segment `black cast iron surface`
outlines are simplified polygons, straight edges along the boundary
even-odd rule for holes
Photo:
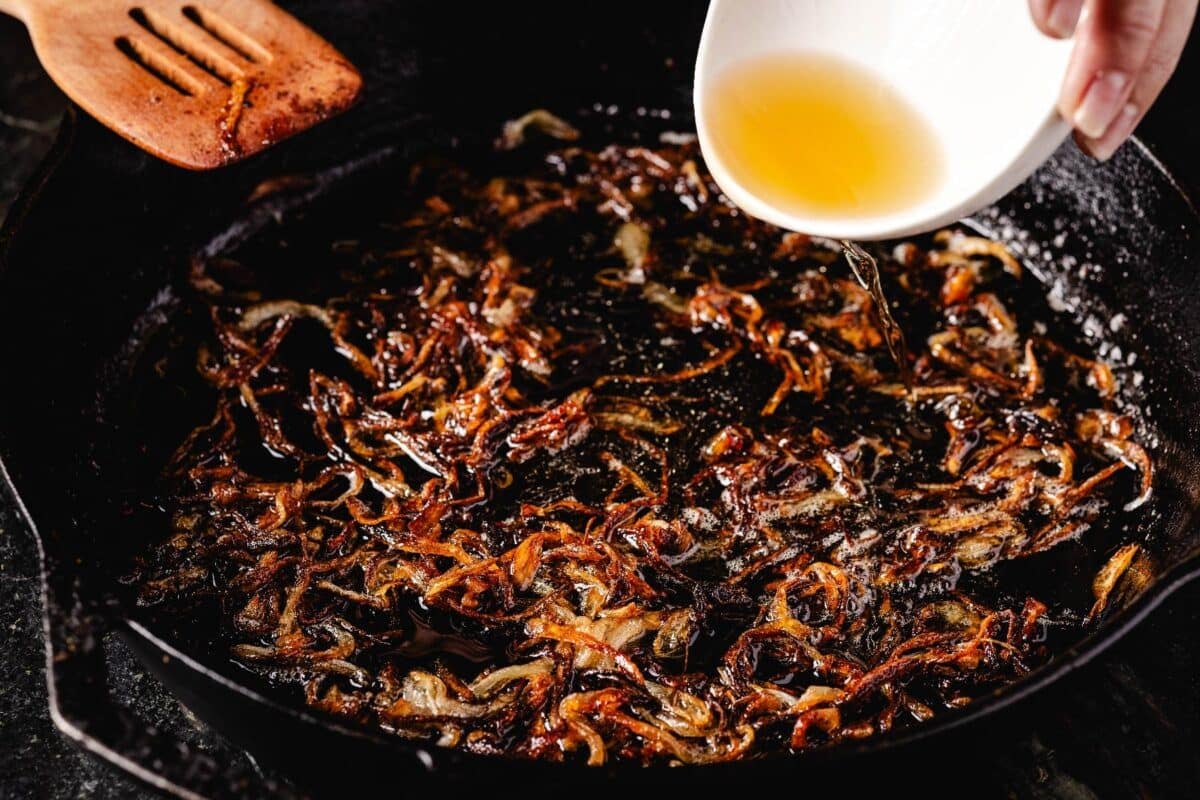
[[[1200,622],[1200,586],[1178,593],[1131,636],[1051,699],[1042,701],[1031,729],[1010,741],[996,742],[996,756],[966,792],[1024,797],[1195,796],[1200,781],[1200,646],[1193,641]],[[62,741],[48,720],[42,677],[40,614],[33,547],[26,533],[16,526],[11,509],[0,507],[0,627],[6,644],[0,651],[0,797],[141,797],[144,792]],[[0,211],[48,143],[62,102],[35,69],[19,27],[4,20],[0,32]],[[196,723],[141,669],[119,641],[106,647],[118,700],[136,708],[143,719],[162,725],[220,762],[245,758]],[[1143,135],[1188,184],[1193,197],[1200,186],[1200,157],[1191,152],[1200,140],[1200,122],[1194,118],[1190,100],[1200,75],[1195,48],[1165,101],[1143,128]]]

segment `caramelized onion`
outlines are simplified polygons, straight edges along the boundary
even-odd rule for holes
[[[1122,409],[1121,374],[1037,324],[1051,319],[1022,290],[1020,263],[1001,243],[955,231],[878,250],[881,274],[913,355],[911,390],[890,358],[868,294],[839,269],[837,244],[771,228],[732,209],[701,165],[695,141],[672,138],[659,148],[565,146],[531,168],[530,152],[490,154],[485,175],[435,160],[415,165],[395,189],[396,204],[334,248],[314,225],[298,233],[318,266],[309,274],[287,252],[261,248],[196,266],[191,277],[206,333],[194,360],[216,399],[215,413],[182,442],[163,475],[171,528],[133,576],[145,604],[213,603],[234,660],[296,689],[315,708],[432,744],[533,759],[697,764],[809,749],[921,722],[1020,679],[1079,629],[1084,610],[1035,600],[1004,565],[1078,539],[1081,550],[1118,548],[1093,582],[1095,620],[1132,595],[1153,566],[1135,544],[1114,539],[1152,494],[1155,469],[1135,417]],[[580,131],[542,110],[507,124],[500,150],[523,146],[531,130],[573,142]],[[294,271],[295,289],[279,289],[281,264]]]

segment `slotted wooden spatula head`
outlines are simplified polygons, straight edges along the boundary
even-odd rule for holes
[[[289,14],[266,0],[0,0],[0,9],[24,19],[43,66],[64,92],[86,111],[125,138],[164,160],[191,169],[211,169],[250,155],[342,111],[353,103],[361,90],[361,75],[334,47]]]

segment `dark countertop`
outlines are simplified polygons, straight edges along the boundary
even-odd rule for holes
[[[999,743],[989,767],[964,794],[1024,798],[1193,797],[1200,795],[1200,600],[1200,583],[1175,594],[1134,632],[1072,680],[1069,689],[1044,702],[1033,728],[1017,742]],[[143,798],[154,796],[79,750],[58,733],[49,719],[44,681],[40,594],[35,545],[6,500],[0,495],[0,702],[0,798]],[[20,24],[0,17],[0,217],[52,141],[65,101],[39,70]],[[1195,89],[1200,83],[1200,42],[1194,34],[1184,66],[1139,132],[1194,197],[1200,197],[1200,116],[1194,110]],[[202,727],[147,674],[119,642],[109,642],[106,650],[120,684],[113,689],[120,699],[135,698],[141,714],[198,745],[220,760],[245,758]]]
[[[0,796],[61,798],[91,796],[102,797],[138,797],[130,782],[113,779],[109,770],[81,753],[60,736],[49,720],[44,682],[40,592],[37,577],[37,556],[32,538],[15,521],[13,512],[6,499],[0,501],[0,636],[5,644],[0,655]],[[33,59],[20,24],[0,16],[0,215],[6,213],[11,201],[54,138],[65,102]]]

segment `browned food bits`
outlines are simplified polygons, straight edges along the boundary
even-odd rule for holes
[[[705,763],[810,748],[920,722],[1017,679],[1047,658],[1047,624],[1080,625],[1087,608],[1050,610],[1020,586],[984,588],[990,569],[1081,536],[1149,496],[1153,466],[1130,421],[1112,408],[1115,377],[1076,345],[1054,341],[1003,299],[1020,278],[1020,264],[998,244],[956,231],[875,253],[911,351],[912,392],[903,387],[866,292],[851,279],[834,244],[782,232],[738,213],[711,182],[693,145],[593,149],[564,143],[530,168],[529,146],[474,171],[432,160],[409,171],[397,209],[335,241],[321,290],[293,294],[229,278],[230,261],[199,266],[195,295],[212,320],[197,366],[217,396],[213,417],[181,444],[165,475],[173,527],[136,576],[147,604],[215,599],[237,662],[301,687],[310,705],[410,737],[476,752],[555,760]],[[1138,551],[1127,547],[1095,582],[1095,615]],[[526,125],[572,140],[578,133],[538,114],[506,132],[506,147],[520,146]]]

